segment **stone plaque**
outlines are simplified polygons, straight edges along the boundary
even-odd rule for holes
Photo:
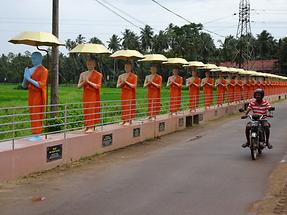
[[[49,162],[57,160],[62,159],[62,144],[58,144],[60,145],[51,146],[47,147],[47,162]]]
[[[160,122],[159,125],[159,132],[161,132],[165,131],[165,122]]]
[[[113,135],[111,134],[105,134],[107,135],[103,135],[102,138],[102,146],[105,147],[112,145],[113,141]]]
[[[139,129],[141,128],[134,128],[133,131],[133,136],[134,138],[139,137],[140,137],[141,130]]]

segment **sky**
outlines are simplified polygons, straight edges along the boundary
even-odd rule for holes
[[[139,34],[140,29],[132,25],[111,12],[94,0],[60,0],[60,41],[65,42],[68,38],[74,39],[80,34],[89,39],[95,36],[102,40],[105,44],[113,34],[120,35],[126,29],[130,29]],[[52,0],[2,0],[0,11],[0,54],[6,54],[10,52],[16,53],[35,50],[35,48],[24,45],[17,45],[11,44],[7,41],[22,31],[51,31],[52,9]],[[158,0],[160,3],[191,21],[197,23],[203,23],[205,28],[218,34],[226,36],[231,35],[236,35],[238,20],[239,0]],[[155,33],[166,28],[170,22],[180,26],[189,23],[161,8],[151,0],[100,0],[104,3],[113,5],[121,10],[120,13],[138,26],[143,28],[146,23],[154,29]],[[267,30],[277,39],[287,36],[287,5],[286,0],[250,0],[251,4],[251,26],[253,35],[256,35],[263,30]],[[217,46],[221,45],[219,41],[225,39],[217,35],[211,34]],[[64,53],[68,53],[63,46],[60,50]]]

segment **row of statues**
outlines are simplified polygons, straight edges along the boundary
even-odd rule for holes
[[[215,81],[211,76],[210,71],[205,70],[205,77],[201,80],[198,75],[198,72],[194,69],[191,77],[186,80],[186,86],[189,90],[189,107],[190,111],[195,111],[199,108],[200,94],[200,88],[203,88],[204,105],[206,109],[210,108],[213,103],[213,93],[214,87],[216,87],[217,105],[222,106],[227,95],[227,103],[238,102],[243,99],[246,100],[251,99],[254,89],[258,88],[262,88],[269,94],[275,94],[280,93],[280,89],[287,88],[286,82],[278,82],[245,76],[243,81],[239,74],[228,74],[220,73],[219,78]],[[48,73],[47,69],[42,66],[42,55],[38,52],[32,53],[32,61],[33,67],[25,69],[24,74],[23,87],[28,89],[28,101],[30,113],[31,124],[33,136],[30,140],[37,140],[41,139],[40,135],[42,131],[42,122],[44,118],[44,108],[46,104],[46,88]],[[83,98],[84,124],[86,132],[91,132],[95,130],[95,126],[101,121],[100,111],[100,93],[102,85],[102,74],[95,69],[97,63],[92,59],[88,59],[86,65],[88,70],[80,74],[78,85],[79,88],[83,88]],[[125,73],[120,75],[117,82],[117,88],[121,88],[121,97],[122,125],[130,125],[136,114],[136,91],[138,79],[136,74],[132,71],[132,62],[126,61],[124,65]],[[150,69],[151,74],[145,77],[144,86],[147,90],[148,112],[148,118],[153,121],[160,113],[161,97],[162,79],[161,75],[157,74],[157,65],[152,65]],[[174,115],[180,110],[181,106],[183,79],[179,74],[179,66],[174,66],[172,74],[168,79],[166,86],[170,88],[170,114]],[[224,78],[227,74],[227,79]]]

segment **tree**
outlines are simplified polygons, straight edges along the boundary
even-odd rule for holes
[[[86,42],[85,37],[82,36],[82,34],[79,34],[76,39],[76,43],[78,44],[82,44]]]
[[[221,56],[223,61],[233,61],[235,56],[237,52],[236,51],[237,39],[230,35],[231,36],[226,37],[223,43],[221,41]]]
[[[277,46],[276,41],[272,35],[265,30],[258,34],[257,37],[255,45],[256,48],[255,48],[257,56],[257,58],[262,59],[269,59],[274,57],[275,55]]]
[[[139,38],[135,33],[128,29],[127,29],[123,32],[122,47],[125,49],[134,49],[139,50],[140,46]]]
[[[66,47],[69,51],[76,47],[77,43],[74,41],[70,39],[66,40],[66,42],[65,47],[66,45]]]
[[[141,47],[142,51],[146,52],[146,53],[151,51],[152,48],[153,36],[154,33],[152,29],[149,25],[147,25],[141,30],[140,34],[142,35],[140,35]]]
[[[161,54],[165,54],[165,52],[168,48],[169,47],[168,44],[168,38],[167,34],[163,31],[161,29],[158,34],[154,35],[154,37],[152,39],[152,52],[155,53]]]
[[[286,52],[287,48],[287,37],[280,39],[278,44],[278,48],[279,64],[280,70],[282,74],[287,75],[287,50]]]
[[[212,38],[211,38],[210,34],[204,33],[200,33],[199,37],[200,39],[198,50],[198,55],[201,56],[198,60],[200,60],[204,63],[207,63],[213,60],[212,58],[213,58],[216,48]]]
[[[170,56],[178,57],[182,57],[188,60],[193,60],[198,58],[198,53],[200,50],[200,45],[204,44],[200,42],[200,29],[201,31],[203,25],[199,24],[192,23],[187,25],[181,26],[181,27],[170,24],[166,30],[166,33],[168,37],[169,50],[167,55]]]
[[[98,44],[103,44],[103,42],[99,39],[96,37],[92,37],[89,41],[89,43]]]
[[[116,35],[114,33],[108,42],[107,40],[108,44],[108,48],[114,52],[120,50],[121,46],[121,43],[120,45],[121,39]]]

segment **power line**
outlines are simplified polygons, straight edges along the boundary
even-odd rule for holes
[[[182,19],[191,24],[194,23],[184,17],[168,8],[157,1],[155,0],[151,0],[155,3],[164,9],[178,17]],[[202,28],[202,30],[212,34],[214,34],[221,37],[226,37],[222,35],[217,33],[204,28]]]
[[[133,22],[129,20],[114,10],[106,5],[100,1],[98,0],[93,0],[99,3],[101,5],[107,9],[121,18],[135,27],[141,30],[142,30],[142,28]]]
[[[141,25],[145,25],[147,24],[142,21],[134,17],[128,13],[121,9],[117,7],[105,0],[102,0],[104,3],[117,10],[129,17],[134,20],[137,21],[137,22],[143,24]]]
[[[232,16],[232,17],[237,15],[237,13],[232,13],[234,14],[222,17],[216,19],[210,20],[202,24],[204,24],[204,25],[216,22],[222,20],[229,18]]]

